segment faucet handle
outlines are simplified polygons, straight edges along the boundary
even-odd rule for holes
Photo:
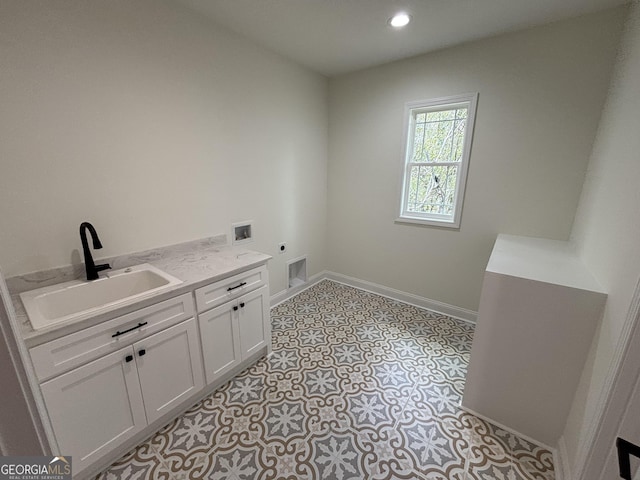
[[[95,270],[96,272],[105,270],[110,269],[111,269],[111,266],[108,264],[101,264],[95,266]]]

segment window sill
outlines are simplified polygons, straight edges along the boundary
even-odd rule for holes
[[[459,229],[460,227],[459,222],[440,220],[418,218],[416,217],[407,217],[401,216],[395,219],[394,223],[399,224],[403,224],[423,226],[428,226],[444,228],[453,229]]]

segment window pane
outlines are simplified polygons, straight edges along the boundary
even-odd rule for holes
[[[455,130],[455,121],[444,121],[440,122],[429,124],[431,129],[425,133],[425,143],[428,147],[427,149],[429,161],[442,162],[446,162],[451,161],[453,142],[453,137]]]
[[[411,167],[406,210],[410,213],[434,213],[448,215],[452,215],[454,210],[455,190],[458,170],[458,166],[438,166],[420,165]]]
[[[456,116],[456,112],[455,108],[450,110],[445,110],[430,112],[427,113],[426,118],[426,122],[436,122],[446,120],[453,120]]]
[[[466,127],[467,107],[455,109],[416,114],[412,149],[410,161],[415,163],[442,162],[461,162],[464,144],[464,136]]]
[[[414,135],[414,140],[412,152],[412,157],[414,162],[419,162],[426,161],[423,158],[423,151],[424,137],[425,133],[424,129],[425,123],[416,123]]]
[[[454,129],[453,140],[453,149],[451,161],[459,162],[463,160],[462,159],[466,126],[466,119],[462,119],[460,120],[456,120]]]

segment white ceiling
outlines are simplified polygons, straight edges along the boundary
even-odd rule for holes
[[[627,3],[627,0],[177,0],[182,3],[212,18],[215,23],[245,36],[280,54],[327,76],[333,76],[477,39],[593,12]],[[400,31],[387,26],[388,18],[401,9],[413,15],[412,23]]]

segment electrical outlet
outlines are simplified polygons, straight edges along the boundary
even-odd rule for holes
[[[278,244],[278,251],[280,254],[285,253],[286,249],[286,243],[284,242]]]

